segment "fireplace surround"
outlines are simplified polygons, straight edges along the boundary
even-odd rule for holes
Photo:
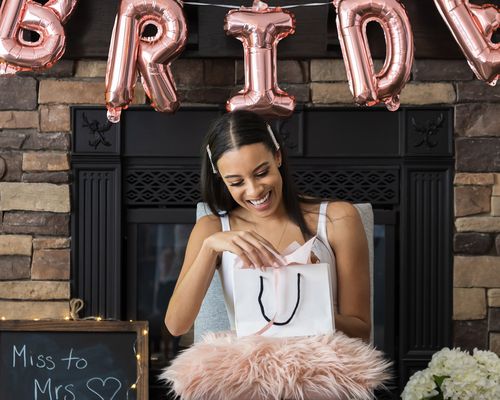
[[[391,389],[392,397],[397,396],[410,375],[427,364],[434,351],[451,344],[452,250],[453,109],[448,107],[404,107],[392,113],[381,108],[297,107],[293,116],[285,120],[271,122],[275,131],[284,137],[297,184],[301,191],[319,196],[372,203],[375,217],[374,324],[375,344],[394,360],[397,379]],[[162,341],[161,329],[162,311],[153,315],[144,304],[161,309],[167,300],[150,295],[146,281],[158,290],[168,292],[167,286],[155,285],[157,277],[146,265],[145,238],[153,232],[157,244],[186,232],[195,221],[195,207],[199,199],[199,148],[208,123],[224,111],[219,106],[199,106],[183,107],[174,115],[160,114],[147,107],[133,107],[125,112],[119,125],[108,124],[104,107],[79,106],[72,108],[73,145],[71,160],[74,179],[72,190],[72,296],[82,298],[86,303],[85,314],[120,319],[149,319],[153,341]],[[150,378],[153,399],[155,382]],[[175,251],[182,253],[182,242]],[[152,365],[158,360],[152,355]]]

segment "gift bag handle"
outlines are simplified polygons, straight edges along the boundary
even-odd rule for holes
[[[295,314],[299,304],[300,300],[300,284],[301,274],[297,272],[297,300],[293,311],[289,319],[284,322],[279,322],[273,321],[273,325],[281,326],[286,325],[291,321]],[[263,287],[263,276],[260,276],[260,290],[258,298],[259,303],[262,315],[268,323],[272,320],[266,315],[264,307],[262,303],[262,297],[264,288]]]

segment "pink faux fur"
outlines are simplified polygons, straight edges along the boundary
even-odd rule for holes
[[[174,360],[171,366],[165,369],[160,378],[171,383],[175,393],[185,400],[281,400],[285,399],[330,400],[352,399],[361,400],[373,398],[372,390],[383,386],[390,377],[388,370],[391,363],[385,360],[382,353],[359,339],[350,338],[338,331],[332,335],[325,335],[312,337],[278,338],[255,336],[238,338],[230,332],[212,333],[205,336],[203,340],[185,351]]]

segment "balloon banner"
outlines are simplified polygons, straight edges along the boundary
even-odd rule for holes
[[[409,78],[413,61],[414,48],[413,43],[413,36],[409,20],[403,5],[397,0],[334,0],[334,4],[337,10],[337,28],[350,88],[357,104],[370,106],[384,101],[389,110],[394,111],[399,108],[399,94]],[[366,34],[366,25],[372,21],[377,22],[382,28],[385,36],[386,46],[386,59],[381,71],[375,74]]]
[[[235,37],[243,43],[244,53],[245,86],[238,94],[229,99],[226,105],[228,111],[243,109],[255,112],[268,117],[285,117],[292,114],[295,106],[295,98],[279,88],[277,82],[277,45],[280,40],[295,32],[295,22],[294,15],[277,7],[270,8],[264,3],[256,0],[251,8],[243,7],[229,11],[225,18],[224,28],[227,34]]]
[[[468,0],[434,0],[435,4],[465,56],[471,68],[474,72],[478,79],[482,80],[493,86],[496,84],[500,74],[500,44],[491,42],[492,35],[499,26],[500,22],[500,8],[490,4],[480,6],[476,5],[470,4]]]
[[[108,59],[106,78],[106,104],[108,111],[108,119],[114,123],[120,121],[121,109],[126,109],[132,100],[138,72],[146,93],[151,100],[151,104],[157,111],[166,112],[174,112],[179,106],[175,83],[170,68],[170,64],[184,49],[187,38],[187,26],[181,5],[176,0],[121,0],[112,35]],[[151,37],[143,37],[145,27],[152,25],[157,33]]]
[[[0,75],[13,74],[20,71],[30,71],[45,68],[49,68],[61,58],[65,50],[66,38],[62,24],[66,22],[75,7],[77,0],[49,0],[45,5],[29,0],[4,0],[0,9]],[[23,37],[23,30],[34,31],[39,35],[39,39],[35,42],[26,41]]]

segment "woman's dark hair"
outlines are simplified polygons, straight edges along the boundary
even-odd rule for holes
[[[225,152],[256,143],[262,143],[274,154],[278,151],[268,130],[268,123],[258,115],[249,111],[239,110],[225,114],[212,123],[206,136],[201,151],[202,164],[201,171],[201,188],[203,200],[207,203],[213,213],[217,215],[222,211],[229,212],[238,206],[232,197],[219,173],[214,173],[212,165],[217,169],[217,162]],[[283,184],[283,200],[285,209],[291,220],[299,226],[305,238],[309,238],[313,235],[307,226],[300,205],[300,201],[318,203],[318,199],[305,198],[297,192],[290,172],[285,148],[282,139],[279,134],[273,133],[280,147],[282,158],[282,163],[279,169]],[[212,164],[207,151],[207,144],[211,153]]]

